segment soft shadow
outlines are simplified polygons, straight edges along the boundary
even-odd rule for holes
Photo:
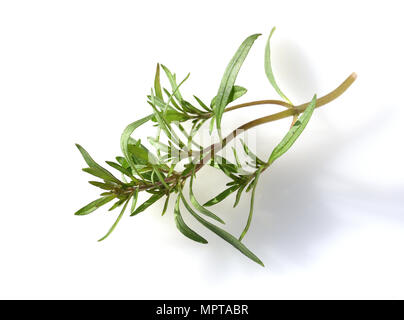
[[[297,268],[304,268],[313,264],[326,243],[342,236],[347,229],[357,226],[352,223],[352,217],[348,220],[340,206],[335,210],[335,203],[343,201],[350,208],[349,213],[357,216],[356,222],[365,221],[369,215],[375,216],[382,221],[391,220],[404,226],[404,216],[402,212],[404,201],[402,194],[404,187],[380,190],[377,186],[370,186],[363,182],[336,176],[330,164],[335,156],[351,145],[383,130],[394,116],[393,112],[388,113],[376,114],[372,120],[358,127],[352,132],[339,133],[332,129],[327,138],[318,143],[307,148],[307,152],[288,156],[281,160],[283,165],[274,165],[271,170],[262,175],[257,192],[254,217],[249,233],[245,239],[246,245],[260,257],[268,267],[261,272],[285,273]],[[244,258],[231,252],[231,247],[219,245],[216,239],[210,242],[211,247],[207,255],[206,272],[217,275],[217,279],[230,276],[238,271],[247,272],[257,269],[256,265],[247,261],[240,262]],[[230,209],[230,200],[225,204],[216,206],[212,209],[228,222],[226,229],[233,234],[239,234],[247,215],[249,206],[249,195],[244,198],[240,207],[236,210]],[[208,183],[201,181],[200,185],[205,185],[200,193],[209,192],[209,185],[215,184],[217,179],[209,175],[205,178],[213,180]],[[268,137],[258,136],[258,145],[264,145]],[[382,213],[380,208],[387,208]]]

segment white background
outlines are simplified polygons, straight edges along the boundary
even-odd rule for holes
[[[0,298],[134,298],[138,299],[215,298],[404,298],[404,230],[403,115],[403,19],[399,1],[204,1],[0,1],[0,84],[1,132]],[[243,101],[276,97],[263,72],[263,55],[266,38],[272,26],[278,26],[273,38],[273,64],[280,86],[296,105],[306,101],[316,92],[320,96],[332,90],[352,72],[357,72],[359,78],[342,97],[317,111],[295,146],[264,175],[257,190],[255,217],[245,242],[267,265],[263,268],[251,262],[223,241],[197,225],[187,216],[185,220],[211,242],[205,246],[191,242],[176,230],[171,209],[164,217],[160,216],[162,203],[135,217],[125,216],[109,239],[101,243],[95,241],[108,230],[118,212],[107,213],[103,208],[85,217],[73,216],[77,209],[96,198],[99,191],[87,184],[88,176],[80,170],[85,165],[73,143],[81,143],[99,163],[119,155],[119,136],[127,124],[150,113],[145,97],[153,83],[155,64],[161,61],[182,77],[191,71],[191,78],[183,89],[185,95],[196,94],[207,101],[216,94],[225,66],[243,39],[252,33],[261,33],[241,70],[237,83],[250,89]],[[240,206],[233,211],[231,198],[214,210],[227,221],[227,229],[236,235],[241,232],[248,213],[248,197],[244,197]],[[288,128],[289,120],[256,129],[259,155],[266,157]],[[212,168],[205,168],[195,189],[201,201],[208,200],[224,187],[225,179]],[[232,112],[224,117],[227,129],[278,110],[271,105]]]

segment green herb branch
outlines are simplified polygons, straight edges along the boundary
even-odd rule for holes
[[[345,92],[356,79],[356,73],[351,74],[343,83],[330,93],[318,99],[315,94],[311,101],[295,106],[285,95],[276,82],[271,66],[270,43],[275,27],[271,32],[266,44],[264,64],[265,72],[270,83],[283,100],[258,100],[230,106],[228,105],[245,94],[248,90],[235,84],[238,73],[253,43],[261,35],[255,34],[245,39],[232,58],[225,71],[217,95],[207,104],[194,95],[195,104],[185,100],[179,89],[188,78],[189,74],[178,84],[177,77],[166,66],[157,64],[154,86],[146,99],[153,112],[149,115],[128,125],[121,135],[121,148],[123,155],[115,158],[116,161],[106,161],[106,164],[114,169],[120,174],[120,178],[98,164],[82,146],[76,145],[88,166],[84,171],[102,180],[88,182],[94,186],[103,190],[100,197],[77,211],[75,215],[86,215],[114,200],[114,204],[109,209],[110,211],[122,207],[115,222],[105,235],[99,241],[106,239],[116,227],[131,202],[129,215],[134,216],[144,211],[160,199],[165,198],[162,215],[167,211],[171,195],[175,193],[174,218],[178,230],[189,239],[205,244],[207,240],[193,230],[184,222],[181,207],[182,202],[187,212],[206,228],[233,246],[250,259],[263,266],[262,261],[241,242],[250,228],[253,216],[255,194],[260,175],[292,146],[307,125],[315,109],[332,101]],[[260,159],[243,140],[240,140],[244,155],[249,160],[242,162],[236,149],[232,148],[234,160],[232,161],[217,154],[241,133],[263,124],[283,119],[288,117],[293,117],[290,129],[269,156],[267,160]],[[232,235],[215,223],[224,224],[224,220],[207,208],[222,201],[232,194],[235,194],[234,208],[238,205],[243,194],[251,192],[250,201],[250,208],[245,227],[238,238]],[[198,172],[207,164],[222,172],[231,181],[226,184],[226,189],[202,205],[196,198],[192,189]],[[221,124],[223,114],[238,109],[259,105],[278,105],[286,108],[279,112],[247,122],[222,139]],[[135,130],[149,122],[153,122],[157,129],[156,136],[146,138],[154,151],[150,151],[140,140],[132,137]],[[215,125],[219,138],[219,142],[203,147],[195,139],[209,119],[209,131],[212,135]],[[151,195],[143,204],[138,205],[138,195],[142,190]],[[170,85],[170,90],[162,87],[160,77],[162,68]],[[184,186],[189,181],[189,199],[184,196]],[[191,130],[186,130],[183,125],[186,121],[192,123]]]

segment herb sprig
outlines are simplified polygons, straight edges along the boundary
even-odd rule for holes
[[[245,94],[248,90],[235,84],[238,73],[254,42],[261,34],[251,35],[244,40],[230,61],[224,73],[217,93],[210,103],[206,103],[196,96],[193,103],[183,98],[180,89],[190,74],[178,83],[177,78],[166,66],[157,64],[154,85],[146,99],[152,110],[151,114],[128,125],[122,133],[120,143],[123,156],[116,157],[114,161],[106,161],[107,165],[117,171],[120,178],[96,162],[82,146],[76,144],[88,167],[82,170],[102,181],[89,181],[90,184],[102,190],[100,197],[77,211],[75,215],[87,215],[104,205],[113,201],[110,211],[121,207],[118,217],[106,234],[99,241],[106,239],[116,227],[129,206],[131,217],[140,214],[160,199],[165,198],[162,215],[166,212],[170,200],[175,198],[174,215],[175,224],[180,232],[190,239],[203,244],[207,243],[206,239],[190,228],[183,219],[182,203],[189,214],[205,227],[233,246],[250,259],[263,266],[262,261],[241,242],[248,231],[253,217],[254,199],[260,175],[275,161],[290,149],[307,125],[315,109],[328,103],[340,96],[356,80],[356,74],[352,73],[340,86],[325,96],[318,98],[314,95],[311,101],[297,106],[293,105],[277,84],[271,66],[270,40],[276,28],[272,28],[266,44],[264,65],[266,75],[270,83],[283,100],[259,100],[231,106],[228,105]],[[293,116],[291,128],[272,152],[266,161],[261,159],[241,140],[242,148],[248,161],[241,162],[237,151],[233,147],[234,162],[222,157],[218,153],[241,132],[251,129],[259,125],[282,119]],[[243,194],[251,192],[249,212],[245,227],[238,239],[214,223],[224,224],[223,220],[208,208],[235,194],[234,208],[237,206]],[[221,124],[223,114],[237,109],[264,104],[284,106],[286,110],[253,120],[238,128],[222,139]],[[199,172],[206,163],[225,174],[230,180],[226,189],[204,204],[198,201],[193,191],[193,186]],[[199,145],[195,138],[206,121],[210,121],[210,134],[216,126],[220,142],[204,147]],[[140,139],[132,138],[134,131],[148,122],[154,123],[157,130],[156,136],[146,138],[153,149],[149,150]],[[167,89],[161,86],[161,69],[163,70],[171,88]],[[142,190],[151,196],[138,206],[138,195]],[[184,194],[184,186],[189,180],[189,201]],[[189,132],[182,125],[186,122],[191,122],[192,126]]]

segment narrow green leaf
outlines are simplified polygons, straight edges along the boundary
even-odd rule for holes
[[[235,85],[234,85],[231,91],[230,95],[226,104],[227,105],[232,102],[244,95],[247,91],[247,89],[243,87]],[[215,106],[216,104],[217,95],[212,99],[211,103],[211,107]]]
[[[143,176],[137,171],[136,164],[135,164],[133,159],[128,149],[130,138],[135,129],[152,119],[153,115],[155,114],[151,114],[147,116],[128,125],[123,132],[121,136],[121,142],[120,140],[121,148],[121,149],[127,161],[134,171],[135,172],[141,177]]]
[[[182,97],[179,90],[177,89],[178,87],[176,82],[175,75],[171,73],[171,72],[165,65],[161,65],[161,66],[166,74],[167,77],[171,85],[175,97],[180,101],[182,100]]]
[[[204,204],[204,206],[211,206],[216,204],[220,202],[230,195],[232,193],[237,190],[239,186],[238,185],[234,185],[225,190],[215,197]]]
[[[109,195],[104,197],[103,197],[93,201],[80,209],[74,214],[77,215],[86,215],[94,211],[100,207],[104,205],[109,202],[115,198],[115,195]]]
[[[122,209],[115,222],[111,227],[105,236],[98,240],[99,242],[105,240],[114,230],[121,219],[125,211],[129,201],[129,199],[127,199],[123,208]]]
[[[189,118],[190,117],[183,113],[180,113],[172,109],[168,109],[165,114],[164,117],[167,123],[176,122],[183,122],[188,120]],[[152,120],[154,122],[158,122],[156,117],[153,117]]]
[[[250,150],[245,142],[241,139],[239,140],[241,141],[244,151],[246,154],[248,156],[253,160],[255,164],[261,165],[265,164],[265,162],[261,160],[261,159],[257,157],[255,153],[254,153]]]
[[[316,95],[314,95],[312,101],[292,127],[285,136],[282,140],[274,149],[271,154],[267,163],[271,164],[278,158],[284,154],[290,148],[300,135],[306,126],[309,121],[314,110],[316,105]]]
[[[133,176],[130,170],[125,168],[119,164],[116,163],[111,161],[106,161],[107,164],[117,170],[129,177],[133,177]]]
[[[232,148],[233,154],[238,168],[241,168],[242,166],[239,160],[236,149],[233,147]]]
[[[237,249],[243,254],[249,258],[253,261],[259,264],[264,267],[264,265],[260,259],[253,253],[242,243],[236,238],[226,231],[207,221],[197,214],[186,201],[182,193],[181,194],[182,199],[186,208],[194,218],[207,228]]]
[[[195,96],[193,96],[200,106],[207,111],[210,112],[212,111],[206,104],[202,102],[202,100],[198,98],[198,97],[194,95]]]
[[[112,190],[118,185],[114,185],[109,183],[105,183],[97,181],[89,181],[90,184],[95,186],[104,190]]]
[[[253,187],[251,196],[250,205],[250,209],[248,219],[245,227],[241,235],[240,236],[239,241],[241,241],[243,239],[249,228],[251,223],[253,214],[254,206],[255,192],[259,177],[260,174],[263,168],[262,166],[261,168],[257,170],[255,178],[253,183]]]
[[[244,41],[238,49],[226,68],[225,72],[222,78],[220,86],[218,91],[215,105],[214,110],[216,118],[216,123],[219,134],[221,131],[221,119],[225,108],[228,102],[231,92],[239,71],[251,47],[260,34],[254,34],[245,39]]]
[[[169,194],[168,192],[167,197],[165,201],[162,213],[162,216],[164,216],[164,214],[165,214],[167,210],[170,197],[170,192]]]
[[[116,179],[111,179],[111,176],[107,174],[103,171],[98,169],[99,168],[83,168],[82,171],[83,171],[97,177],[109,182],[118,183],[114,180]],[[120,185],[122,185],[122,182],[119,182]]]
[[[210,124],[209,127],[209,134],[212,134],[214,126],[215,120],[216,122],[216,117],[213,115],[211,118]]]
[[[115,158],[120,165],[126,169],[129,169],[130,167],[129,162],[128,164],[127,160],[123,157],[118,156]]]
[[[238,190],[236,195],[235,204],[234,202],[233,208],[235,208],[238,204],[241,198],[242,193],[246,186],[246,184],[242,185]]]
[[[108,211],[112,211],[123,204],[127,199],[119,199],[118,201],[114,203],[112,207],[109,209],[108,210]]]
[[[225,224],[225,222],[219,217],[207,209],[198,202],[193,193],[193,183],[194,175],[191,175],[190,182],[189,190],[189,194],[190,200],[193,206],[201,213],[223,224]]]
[[[205,244],[209,242],[191,229],[186,225],[181,215],[179,207],[180,201],[180,194],[177,198],[175,205],[174,212],[174,216],[177,228],[181,233],[192,240]]]
[[[280,96],[289,103],[292,104],[292,103],[285,95],[278,86],[274,76],[271,64],[270,40],[276,28],[274,27],[271,31],[266,44],[265,51],[265,59],[264,64],[266,76],[273,87]]]
[[[154,84],[154,85],[156,96],[157,97],[162,100],[163,100],[163,98],[160,81],[160,64],[157,64],[155,77]]]
[[[118,184],[122,184],[120,180],[115,177],[114,175],[104,168],[95,162],[89,154],[83,147],[78,144],[76,144],[76,146],[79,150],[88,166],[93,169],[98,172],[98,174],[102,175],[104,180],[112,181]]]
[[[131,211],[130,209],[131,215],[134,213],[136,206],[138,198],[139,189],[137,187],[133,193],[132,198]]]
[[[169,186],[166,184],[164,176],[163,176],[158,167],[159,166],[153,165],[152,164],[153,168],[153,169],[159,180],[166,189],[169,189]]]
[[[150,154],[148,150],[142,146],[137,145],[133,144],[129,144],[127,149],[133,161],[136,165],[148,165],[151,159]]]
[[[150,206],[160,199],[164,194],[162,193],[158,193],[160,194],[154,194],[147,200],[138,207],[135,211],[131,213],[131,217],[132,216],[136,215],[145,210]]]

